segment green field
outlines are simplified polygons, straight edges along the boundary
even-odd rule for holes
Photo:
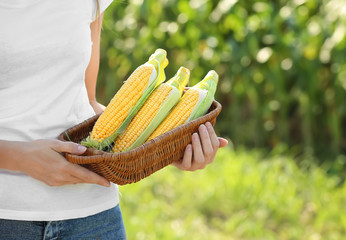
[[[128,239],[195,239],[200,240],[221,239],[277,239],[284,240],[289,239],[316,240],[320,239],[341,240],[346,236],[346,185],[340,182],[340,178],[328,175],[322,168],[308,162],[298,168],[293,158],[278,155],[274,152],[265,156],[260,151],[252,151],[223,149],[218,152],[215,162],[202,171],[190,172],[184,172],[170,166],[137,183],[120,187],[121,197],[121,205],[128,236]],[[338,162],[346,162],[345,156],[339,156]]]
[[[124,0],[116,1],[105,12],[100,52],[101,60],[97,91],[98,100],[106,105],[129,75],[158,48],[165,48],[170,62],[165,70],[167,78],[172,77],[181,65],[191,69],[190,85],[197,83],[212,68],[221,76],[215,98],[222,104],[223,109],[216,122],[215,129],[218,135],[230,138],[236,147],[220,150],[214,163],[204,170],[191,173],[180,171],[170,166],[135,184],[120,187],[122,208],[129,239],[155,239],[220,240],[224,239],[267,240],[335,240],[346,239],[346,109],[346,4],[345,0],[186,0]]]
[[[230,137],[236,144],[249,147],[272,148],[285,143],[298,154],[316,158],[321,162],[331,161],[340,154],[346,154],[346,4],[345,0],[249,0],[245,1],[233,0],[136,0],[114,2],[105,14],[101,44],[101,62],[97,96],[102,103],[107,104],[124,80],[158,48],[166,48],[169,62],[165,71],[168,78],[172,77],[181,65],[191,69],[191,86],[203,78],[209,70],[214,69],[220,76],[216,98],[223,106],[216,128],[221,135]]]

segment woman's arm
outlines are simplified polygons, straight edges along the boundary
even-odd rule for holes
[[[109,186],[109,182],[102,177],[78,165],[70,163],[65,159],[61,153],[66,152],[74,154],[81,154],[85,152],[86,148],[83,146],[70,142],[64,142],[56,140],[38,140],[29,142],[9,141],[0,140],[0,168],[12,171],[24,173],[51,186],[58,186],[67,184],[84,183],[91,183],[105,186]]]
[[[18,172],[22,172],[51,186],[56,186],[68,184],[83,183],[91,183],[105,186],[109,186],[109,182],[104,178],[89,170],[78,165],[70,163],[63,157],[62,153],[66,152],[74,154],[81,154],[85,152],[86,148],[75,143],[69,142],[64,142],[56,140],[39,140],[30,142],[8,141],[0,140],[0,169],[5,169]],[[92,52],[92,56],[88,67],[86,71],[86,84],[89,100],[96,113],[102,112],[105,107],[96,102],[95,95],[96,81],[99,63],[99,51],[100,33],[103,15],[91,24],[91,35],[93,43]]]
[[[106,108],[102,104],[98,103],[96,99],[96,87],[97,77],[99,69],[100,53],[100,38],[103,18],[103,14],[102,12],[97,20],[96,20],[90,25],[91,33],[91,39],[93,43],[92,46],[91,58],[85,74],[85,81],[89,99],[90,104],[93,108],[96,114],[101,113]]]

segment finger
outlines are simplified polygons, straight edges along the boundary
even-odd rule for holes
[[[220,144],[218,137],[217,137],[213,127],[211,123],[209,122],[207,122],[206,125],[211,141],[212,147],[213,145],[214,150],[219,148]]]
[[[191,169],[193,169],[193,170],[202,168],[202,166],[204,162],[205,161],[203,152],[201,144],[200,139],[197,133],[194,133],[192,136],[192,140],[193,156],[193,160]]]
[[[76,178],[80,179],[82,183],[100,184],[98,185],[109,187],[110,185],[109,181],[97,174],[85,168],[75,164],[70,164],[68,169],[67,170],[70,174]]]
[[[71,142],[54,141],[54,142],[51,147],[54,150],[61,153],[63,152],[67,152],[73,154],[81,154],[85,152],[87,148],[81,145]]]
[[[68,174],[64,174],[60,173],[60,174],[47,175],[47,176],[42,175],[38,178],[37,179],[42,181],[46,183],[47,185],[52,186],[60,186],[70,184],[75,184],[83,182],[80,179],[76,178],[75,177]]]
[[[53,187],[56,186],[61,186],[74,184],[81,183],[81,181],[80,180],[74,181],[76,180],[66,181],[59,181],[49,180],[44,182],[46,183],[46,184]]]
[[[220,147],[219,145],[220,148],[224,147],[228,144],[228,140],[224,138],[219,137],[218,139],[220,143]]]
[[[199,127],[199,134],[203,149],[204,157],[207,163],[210,163],[213,159],[216,152],[213,147],[211,141],[208,131],[205,125],[201,124]]]
[[[182,170],[189,170],[191,168],[192,156],[192,145],[190,144],[189,143],[185,149],[183,158],[181,162],[176,161],[171,164]]]
[[[69,185],[70,184],[84,183],[83,182],[83,180],[72,175],[71,174],[68,178]]]

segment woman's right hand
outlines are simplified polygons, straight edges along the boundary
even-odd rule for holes
[[[110,186],[109,181],[95,173],[81,166],[69,162],[63,157],[62,153],[65,152],[79,155],[86,151],[86,147],[70,142],[64,142],[57,140],[38,140],[30,142],[10,142],[11,154],[12,161],[11,168],[7,169],[26,173],[26,174],[51,186],[59,186],[69,184],[85,183],[96,184],[108,187]]]

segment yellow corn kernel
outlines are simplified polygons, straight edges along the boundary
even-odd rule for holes
[[[148,85],[150,76],[154,68],[150,65],[141,65],[134,71],[128,79],[119,90],[112,99],[103,113],[101,114],[94,127],[91,134],[91,140],[97,140],[100,142],[111,136],[119,127],[123,122],[128,115],[129,111],[131,110],[142,95],[144,91]]]
[[[104,149],[108,149],[113,143],[120,133],[124,131],[134,116],[157,86],[161,84],[165,79],[164,67],[167,63],[166,58],[166,51],[162,49],[157,49],[154,54],[152,54],[147,62],[137,68],[114,96],[103,113],[100,116],[98,120],[97,120],[89,137],[88,137],[80,143],[89,147],[103,150]]]
[[[116,140],[112,151],[117,153],[125,151],[131,147],[140,136],[143,132],[153,120],[158,113],[162,104],[164,103],[169,96],[173,87],[169,85],[165,84],[161,84],[152,94],[145,103],[132,120],[126,129]]]
[[[207,74],[201,81],[186,91],[181,100],[168,116],[159,126],[152,134],[147,140],[148,141],[187,122],[195,119],[199,117],[204,115],[208,110],[213,102],[214,96],[218,82],[218,74],[214,70],[210,70]]]
[[[166,118],[151,135],[147,140],[148,141],[164,133],[165,132],[172,130],[174,128],[183,124],[187,121],[191,114],[194,108],[198,102],[200,93],[197,89],[194,89],[190,88],[189,90],[185,92],[185,93],[179,102],[173,109]]]

